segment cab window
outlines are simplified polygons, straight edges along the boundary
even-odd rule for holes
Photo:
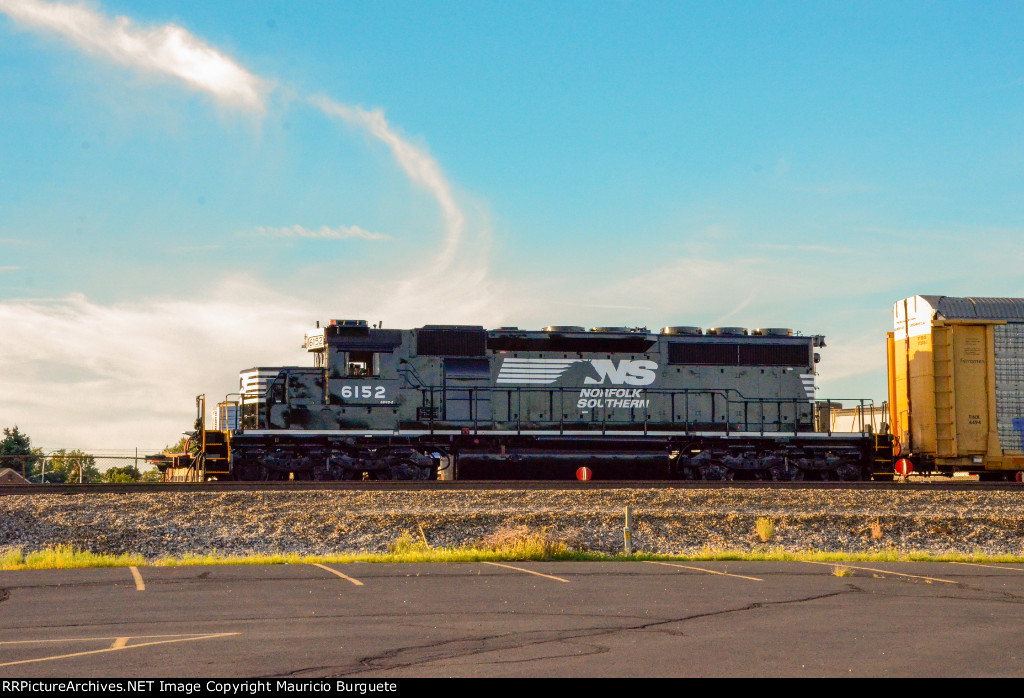
[[[377,375],[376,356],[374,352],[348,352],[347,363],[346,377],[367,377]]]

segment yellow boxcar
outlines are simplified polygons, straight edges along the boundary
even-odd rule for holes
[[[1005,476],[1024,469],[1024,299],[1004,298],[966,298],[920,295],[896,302],[893,309],[894,331],[888,334],[888,377],[890,430],[895,440],[894,455],[910,459],[916,471],[973,471],[985,476]]]

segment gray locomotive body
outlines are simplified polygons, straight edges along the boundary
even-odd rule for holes
[[[222,465],[206,471],[240,479],[574,478],[578,473],[600,479],[652,477],[794,479],[813,477],[852,479],[870,474],[870,434],[825,434],[814,431],[814,366],[823,337],[795,335],[787,329],[747,330],[739,328],[666,327],[659,334],[636,328],[549,327],[539,331],[471,326],[427,326],[410,330],[377,329],[362,321],[333,321],[306,334],[305,347],[313,356],[313,367],[254,368],[241,372],[241,400],[234,407],[235,424],[222,425],[225,438],[203,438],[213,451],[223,444]]]

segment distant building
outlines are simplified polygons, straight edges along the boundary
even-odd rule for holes
[[[19,473],[12,469],[9,468],[0,469],[0,486],[7,485],[11,485],[30,484],[30,482]]]
[[[886,433],[888,428],[887,421],[888,414],[887,408],[868,404],[845,408],[840,402],[817,401],[816,406],[816,430],[821,432],[838,433]]]

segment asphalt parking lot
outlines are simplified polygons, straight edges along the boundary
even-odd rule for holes
[[[941,563],[848,563],[839,577],[833,563],[779,562],[512,562],[471,563],[152,567],[0,572],[0,677],[235,677],[764,676],[1022,676],[1019,630],[1024,620],[1024,566]]]

